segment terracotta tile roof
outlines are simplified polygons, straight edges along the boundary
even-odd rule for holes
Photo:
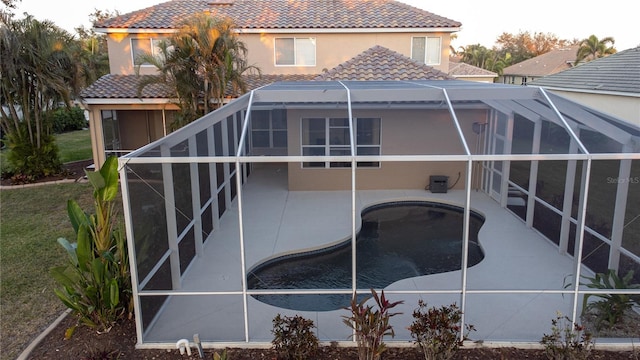
[[[384,28],[460,28],[461,23],[394,0],[232,0],[221,1],[203,0],[174,0],[105,20],[95,25],[96,28],[163,29],[174,29],[179,27],[182,21],[190,15],[201,12],[208,11],[215,15],[231,17],[240,29],[333,29]]]
[[[571,90],[583,92],[603,92],[625,94],[629,94],[637,97],[640,93],[640,47],[636,47],[621,51],[611,55],[593,60],[567,70],[541,78],[529,83],[529,85]]]
[[[406,57],[398,53],[381,46],[375,46],[353,58],[322,74],[299,74],[277,75],[273,74],[253,75],[246,75],[247,91],[279,81],[367,80],[448,80],[454,78],[441,71]],[[133,75],[104,75],[80,94],[83,98],[106,99],[138,99],[137,88],[140,77]],[[174,92],[167,86],[160,84],[155,84],[145,87],[140,98],[152,99],[157,98],[175,98]]]
[[[437,80],[454,79],[445,73],[423,63],[418,62],[398,53],[381,46],[375,46],[347,61],[324,73],[317,76],[314,80]]]
[[[498,77],[498,74],[478,67],[461,62],[450,61],[448,74],[456,78],[459,77]]]
[[[141,78],[136,75],[105,75],[84,90],[81,94],[81,98],[104,99],[138,99],[137,88]],[[281,81],[309,81],[318,75],[312,74],[309,75],[297,74],[291,75],[249,75],[245,76],[248,91],[271,83]],[[154,84],[145,87],[140,97],[144,99],[168,99],[176,97],[174,91],[166,85],[160,84]],[[240,94],[228,94],[232,96]]]
[[[503,69],[503,75],[518,76],[529,76],[540,77],[556,73],[573,67],[573,63],[575,62],[578,46],[569,47],[555,50],[507,67]]]
[[[82,91],[81,98],[98,98],[109,99],[138,98],[138,87],[141,77],[134,75],[117,75],[109,74],[101,77],[91,85]],[[152,84],[144,88],[141,94],[140,98],[175,98],[175,94],[171,88],[163,84]]]

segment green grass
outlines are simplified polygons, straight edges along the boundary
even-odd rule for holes
[[[59,150],[60,160],[64,163],[82,160],[92,159],[92,153],[90,133],[88,130],[79,130],[77,131],[69,132],[56,135],[56,140]]]
[[[56,139],[56,143],[59,149],[59,156],[62,163],[91,159],[92,157],[92,153],[90,133],[88,130],[76,130],[78,131],[69,132],[55,135]],[[0,151],[0,171],[4,172],[10,170],[10,167],[6,160],[6,155],[9,150],[6,148]]]
[[[54,282],[48,272],[51,267],[64,264],[66,260],[66,254],[57,243],[57,238],[65,237],[72,241],[74,233],[66,213],[66,201],[72,198],[79,202],[80,206],[87,211],[91,211],[92,189],[90,185],[85,183],[50,185],[20,189],[4,190],[0,191],[0,307],[1,335],[0,346],[2,359],[14,359],[24,347],[56,317],[64,310],[64,306],[53,294]]]

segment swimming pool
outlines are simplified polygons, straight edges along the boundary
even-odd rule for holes
[[[459,270],[461,265],[463,230],[463,208],[452,205],[421,201],[387,202],[366,208],[362,213],[362,226],[356,238],[356,252],[357,288],[362,289],[376,288],[381,289],[399,280],[413,277]],[[269,260],[255,267],[247,276],[248,289],[351,289],[351,242],[348,240],[340,244],[319,250],[288,255]],[[339,309],[349,305],[350,295],[343,294],[331,295],[305,295],[253,295],[257,300],[278,307],[302,311],[326,311]],[[472,211],[470,219],[468,267],[474,266],[485,257],[478,243],[477,234],[485,220],[482,216]]]

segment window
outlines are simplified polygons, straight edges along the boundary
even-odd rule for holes
[[[315,38],[275,38],[275,64],[279,66],[316,66],[316,42]]]
[[[411,58],[416,61],[422,62],[428,65],[437,65],[441,63],[441,37],[412,37],[412,53]]]
[[[113,154],[112,150],[120,150],[121,146],[120,142],[119,125],[117,114],[116,110],[101,110],[102,125],[104,146],[105,152],[107,156]]]
[[[149,54],[155,56],[159,54],[160,52],[158,48],[159,43],[159,39],[145,38],[135,38],[131,40],[131,46],[133,62],[134,65],[138,65],[137,59],[144,54]],[[151,65],[147,61],[139,64],[142,65]]]
[[[302,155],[307,156],[350,156],[350,152],[349,118],[302,118]],[[356,148],[357,155],[380,155],[380,118],[357,118],[354,122],[355,126]],[[302,167],[317,167],[326,168],[347,167],[351,166],[351,162],[304,162]],[[358,162],[357,167],[380,167],[379,162]]]
[[[251,120],[252,148],[287,148],[287,132],[286,111],[281,109],[269,110],[255,110],[251,112]]]

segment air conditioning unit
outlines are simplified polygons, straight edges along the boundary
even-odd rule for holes
[[[448,187],[448,182],[449,178],[448,176],[440,175],[433,175],[431,176],[430,177],[429,186],[429,190],[433,193],[447,193]]]

